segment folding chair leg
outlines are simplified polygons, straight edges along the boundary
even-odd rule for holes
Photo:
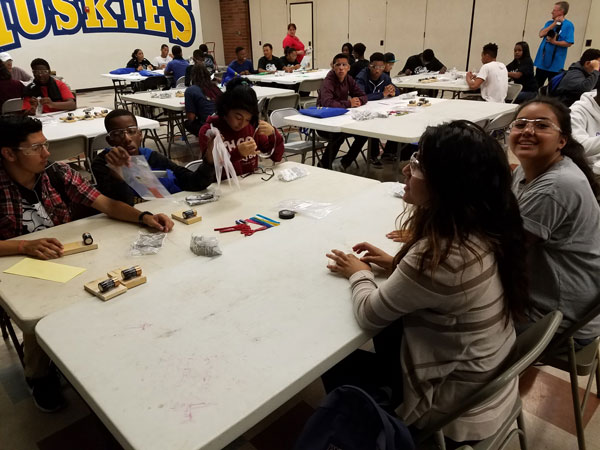
[[[0,327],[3,339],[7,339],[8,337],[7,327],[6,327],[5,323],[5,319],[4,314],[0,313]]]
[[[519,439],[520,445],[521,450],[527,450],[527,445],[526,432],[524,419],[523,414],[522,410],[517,418],[517,426],[520,431],[519,435]]]
[[[0,307],[0,322],[2,325],[3,330],[2,331],[4,337],[5,328],[7,329],[18,356],[22,365],[24,366],[24,357],[23,350],[22,346],[17,337],[13,327],[10,321],[10,318],[3,308]]]
[[[579,396],[577,371],[573,337],[569,337],[568,343],[569,345],[569,350],[568,354],[570,370],[570,377],[572,394],[573,406],[577,434],[578,446],[579,450],[586,450],[585,438],[581,406]]]
[[[596,357],[597,361],[596,372],[596,382],[597,398],[600,398],[600,353],[597,353]]]

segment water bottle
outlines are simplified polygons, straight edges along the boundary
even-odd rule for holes
[[[41,102],[42,98],[41,97],[37,97],[37,101],[36,114],[34,115],[38,116],[42,115],[43,111],[43,106]]]

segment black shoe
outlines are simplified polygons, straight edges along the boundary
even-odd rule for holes
[[[57,373],[53,372],[43,378],[27,379],[27,382],[32,390],[33,401],[37,408],[43,412],[50,413],[56,412],[64,406],[64,399],[62,396],[60,382]]]
[[[371,159],[370,162],[370,166],[371,166],[377,169],[382,169],[383,167],[383,163],[378,159]]]

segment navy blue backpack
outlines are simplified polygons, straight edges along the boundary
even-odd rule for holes
[[[389,414],[380,407],[371,396],[361,389],[354,386],[346,385],[337,388],[327,395],[319,407],[307,422],[293,450],[414,450],[415,446],[408,428],[400,419]]]

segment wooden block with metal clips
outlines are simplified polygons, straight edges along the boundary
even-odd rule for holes
[[[65,256],[69,255],[88,251],[93,250],[98,248],[98,244],[93,243],[93,239],[90,233],[83,233],[81,242],[74,242],[63,244],[63,251],[62,255]]]
[[[201,216],[197,215],[197,211],[194,209],[185,210],[176,212],[171,214],[172,218],[185,224],[188,225],[198,222],[202,220]]]
[[[146,276],[142,274],[142,270],[140,266],[136,265],[137,266],[125,267],[119,268],[114,270],[107,273],[108,277],[117,279],[123,285],[127,287],[127,289],[131,289],[147,282]]]
[[[124,293],[128,290],[126,286],[120,283],[119,280],[105,277],[84,284],[84,289],[104,301],[106,301]],[[110,286],[114,284],[114,286]]]

